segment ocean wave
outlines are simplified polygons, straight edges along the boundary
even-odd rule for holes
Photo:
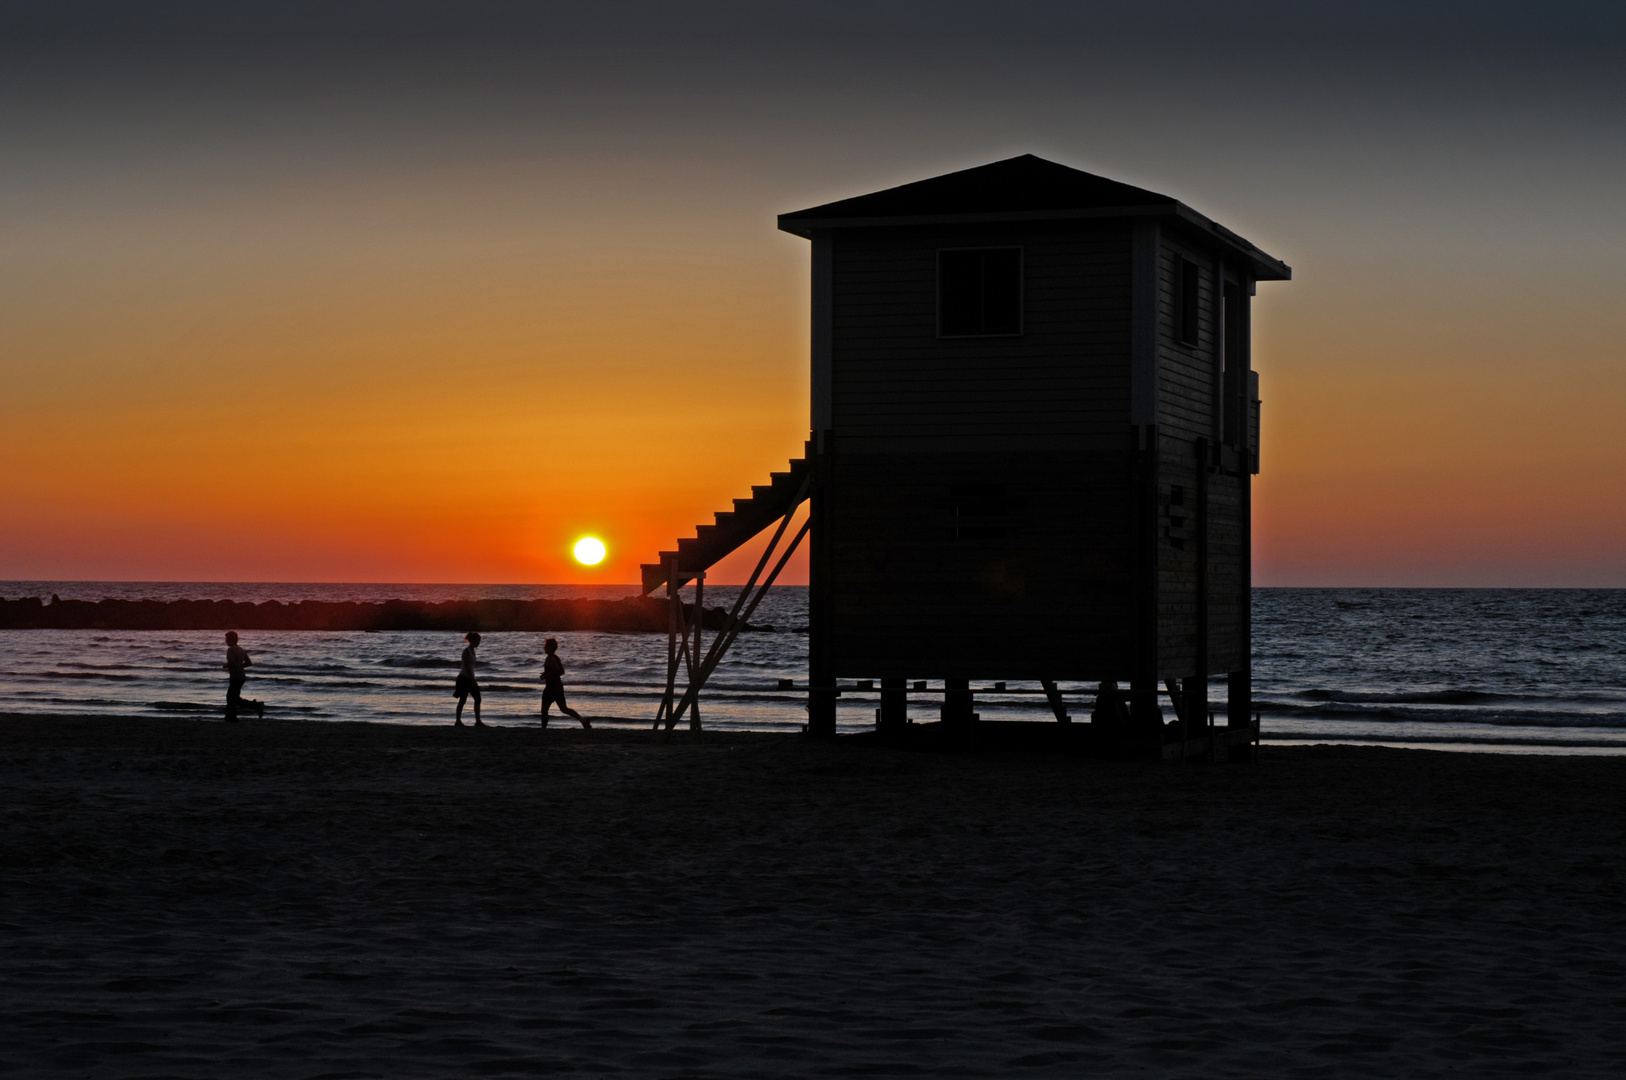
[[[1513,695],[1463,689],[1428,691],[1342,691],[1326,689],[1313,689],[1300,692],[1298,696],[1312,700],[1342,703],[1378,703],[1411,704],[1465,705],[1487,704],[1519,699]]]
[[[81,662],[65,660],[60,660],[57,665],[62,668],[73,669],[80,669],[96,671],[111,670],[145,670],[145,665],[132,664],[119,662],[103,663]]]
[[[127,708],[132,707],[130,703],[113,699],[95,698],[79,698],[24,693],[17,696],[31,702],[47,703],[54,706],[69,705],[78,707],[89,706],[108,708]]]
[[[534,685],[519,685],[499,683],[480,683],[481,694],[540,694],[541,690],[540,684]],[[414,690],[428,690],[432,692],[443,692],[450,697],[454,683],[448,682],[437,682],[433,683],[423,683],[413,687]]]
[[[443,658],[412,658],[388,657],[375,662],[382,666],[415,669],[430,668],[455,669],[461,666],[459,659],[451,657]],[[489,663],[482,661],[476,661],[476,669],[489,667]]]
[[[45,671],[24,674],[8,673],[13,677],[41,679],[80,680],[98,680],[128,682],[140,680],[146,676],[133,674],[114,674],[94,671],[78,672]]]
[[[1511,736],[1439,735],[1397,732],[1392,734],[1339,733],[1331,737],[1340,742],[1348,742],[1434,746],[1450,746],[1454,745],[1492,747],[1519,746],[1535,748],[1581,748],[1619,750],[1623,744],[1618,740],[1574,738],[1548,738]],[[1314,742],[1319,736],[1300,732],[1275,732],[1263,731],[1260,737],[1263,742]]]
[[[1334,721],[1421,723],[1441,725],[1476,724],[1491,726],[1524,726],[1615,729],[1626,728],[1626,712],[1578,712],[1556,709],[1511,708],[1446,710],[1393,704],[1330,703],[1309,706],[1288,702],[1255,699],[1254,708],[1269,717]]]

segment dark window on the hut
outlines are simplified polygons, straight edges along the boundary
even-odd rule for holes
[[[1178,314],[1178,335],[1182,344],[1194,346],[1199,342],[1199,268],[1197,264],[1182,257],[1179,263],[1179,271],[1176,310]]]
[[[1006,537],[1009,531],[1009,498],[1007,485],[975,484],[959,484],[950,487],[954,538],[959,540],[1000,539]]]
[[[970,336],[1013,335],[1022,333],[1022,250],[1018,248],[942,250],[938,254],[938,331],[940,336]]]

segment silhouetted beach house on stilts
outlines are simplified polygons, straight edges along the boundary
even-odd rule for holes
[[[977,723],[973,697],[980,681],[1030,680],[1041,685],[1058,720],[1044,729],[1108,751],[1186,755],[1251,741],[1250,606],[1250,481],[1259,464],[1259,399],[1250,361],[1249,301],[1257,282],[1289,280],[1288,266],[1174,199],[1027,155],[781,216],[778,227],[812,241],[812,424],[807,456],[643,571],[643,591],[679,587],[777,520],[778,532],[734,611],[742,621],[804,534],[810,541],[809,733],[833,736],[838,692],[879,682],[878,729],[884,737],[909,734],[909,700],[941,702],[939,734],[1001,742],[992,730],[1035,726]],[[738,630],[722,629],[707,651],[674,602],[668,687],[657,724],[679,721]],[[1092,724],[1072,724],[1056,681],[1100,683]],[[794,509],[811,498],[808,526],[784,545]],[[1211,681],[1226,681],[1225,706],[1209,705]]]

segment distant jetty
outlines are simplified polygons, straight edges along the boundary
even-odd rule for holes
[[[62,600],[54,596],[48,604],[33,596],[14,600],[0,599],[0,629],[216,630],[383,631],[574,631],[667,632],[669,613],[667,601],[641,596],[613,600],[591,599],[482,600],[435,602],[392,600],[379,603],[306,600],[287,604],[274,600],[259,603],[224,600]],[[728,611],[719,607],[704,611],[704,627],[717,632],[728,624]],[[685,616],[693,618],[693,605],[685,605]],[[747,625],[746,630],[773,629]]]

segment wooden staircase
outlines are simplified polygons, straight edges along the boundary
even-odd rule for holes
[[[751,498],[734,500],[734,510],[715,513],[715,524],[697,526],[695,538],[678,539],[676,551],[661,551],[658,563],[641,565],[642,590],[645,595],[667,584],[668,567],[675,561],[680,578],[675,584],[680,587],[696,572],[706,570],[782,518],[808,494],[806,482],[810,467],[808,455],[790,462],[788,471],[771,473],[768,485],[753,486]]]

